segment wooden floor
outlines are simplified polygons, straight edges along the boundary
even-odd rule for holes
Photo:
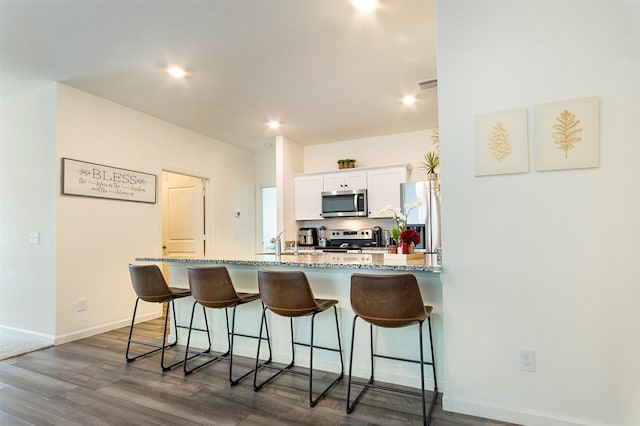
[[[128,327],[62,345],[0,361],[0,422],[1,426],[22,425],[285,425],[405,425],[422,423],[418,398],[392,395],[386,392],[370,390],[350,416],[345,413],[346,378],[312,409],[307,402],[307,378],[289,374],[282,376],[258,392],[253,391],[250,377],[238,385],[230,388],[227,378],[227,361],[217,362],[185,377],[181,367],[165,373],[160,372],[158,354],[127,363],[124,358]],[[507,425],[501,422],[444,412],[438,402],[431,425],[448,426],[462,425],[471,426]],[[140,325],[136,330],[155,337],[161,329],[161,322],[155,320]],[[237,358],[238,371],[251,365],[251,359]]]

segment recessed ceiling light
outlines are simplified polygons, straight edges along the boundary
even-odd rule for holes
[[[186,71],[182,68],[177,66],[172,66],[167,69],[167,73],[173,77],[178,78],[183,78],[187,75]]]
[[[357,10],[362,13],[371,13],[377,9],[378,7],[378,1],[376,0],[352,0],[352,4],[356,9]]]
[[[402,103],[405,105],[412,105],[416,103],[416,97],[412,95],[407,95],[402,98]]]
[[[267,124],[270,129],[274,129],[274,130],[279,128],[280,127],[280,123],[278,121],[272,120],[267,123]]]

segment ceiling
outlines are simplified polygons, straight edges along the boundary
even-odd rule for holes
[[[418,0],[380,0],[380,8],[372,15],[358,14],[348,0],[140,1],[0,1],[0,96],[11,96],[49,81],[57,81],[143,112],[158,118],[255,152],[267,150],[279,134],[305,145],[333,142],[437,127],[437,90],[418,90],[416,82],[436,77],[435,2]],[[186,67],[189,76],[181,80],[172,79],[164,71],[170,64]],[[419,101],[413,106],[401,105],[400,98],[407,94],[416,94]],[[273,119],[283,123],[279,130],[268,130],[266,122]]]

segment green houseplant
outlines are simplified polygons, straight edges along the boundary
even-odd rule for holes
[[[339,159],[341,160],[337,160],[337,162],[339,169],[350,168],[354,168],[356,160],[354,159]]]
[[[421,164],[419,167],[427,172],[427,175],[433,175],[437,172],[434,171],[440,166],[440,161],[439,154],[434,151],[430,151],[425,153],[424,157],[425,161],[420,163]]]

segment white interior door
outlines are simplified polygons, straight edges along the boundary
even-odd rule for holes
[[[163,257],[204,257],[206,249],[205,205],[205,179],[163,171],[163,200],[162,215],[163,231]]]

